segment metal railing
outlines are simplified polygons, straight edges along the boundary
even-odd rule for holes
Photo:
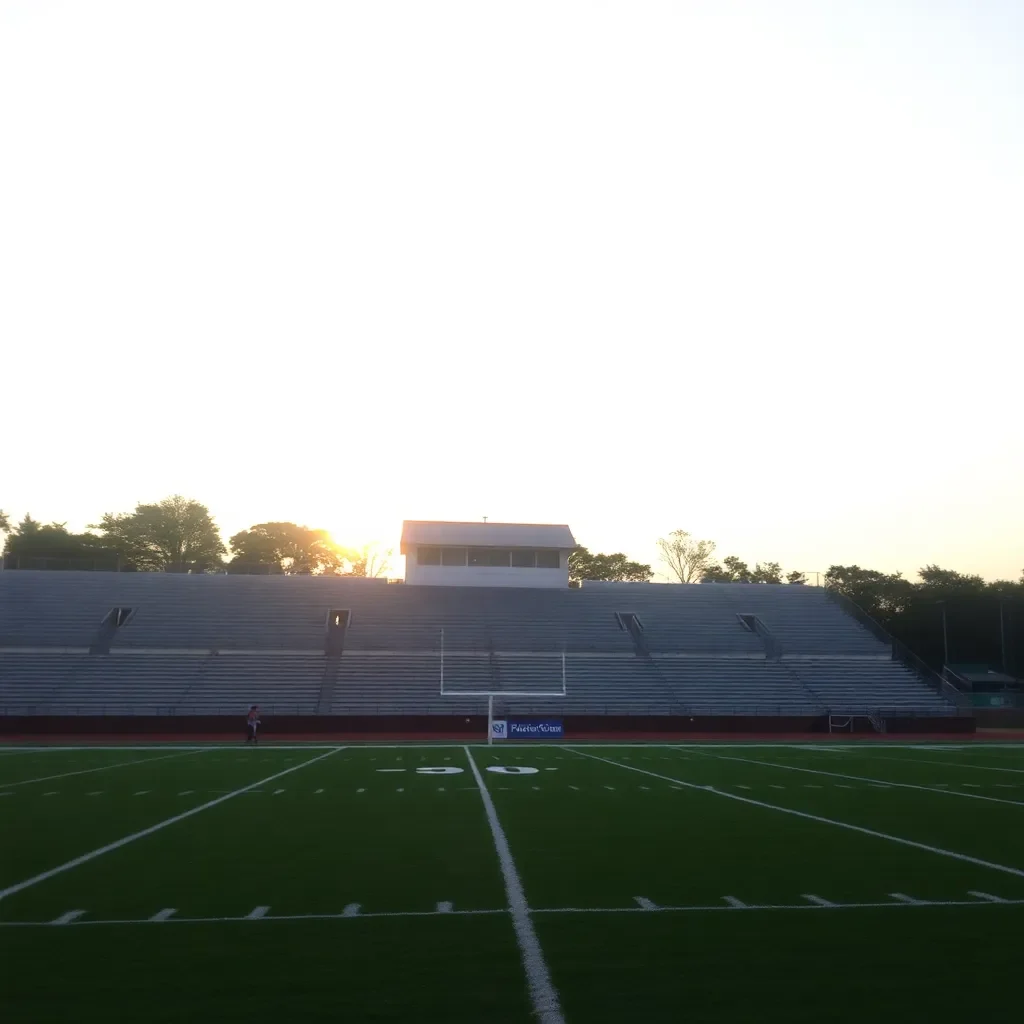
[[[898,661],[914,673],[929,687],[948,700],[962,713],[970,714],[970,702],[961,691],[951,684],[905,645],[890,634],[873,618],[848,597],[831,588],[825,588],[826,596],[863,625],[878,640],[890,647],[892,660]]]

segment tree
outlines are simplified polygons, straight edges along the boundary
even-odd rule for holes
[[[657,543],[662,555],[662,559],[679,583],[692,583],[700,580],[704,572],[710,565],[715,546],[713,541],[692,539],[690,532],[678,529],[671,532],[667,538],[659,538]]]
[[[901,573],[887,574],[874,570],[865,570],[856,565],[850,566],[832,565],[825,574],[825,585],[846,596],[870,615],[884,624],[891,623],[893,619],[906,611],[915,591],[915,585],[901,577]]]
[[[346,571],[338,572],[338,575],[371,578],[381,578],[390,570],[390,559],[393,554],[393,549],[382,550],[378,544],[372,543],[357,549],[344,549],[344,559],[346,563]]]
[[[225,550],[215,523],[205,505],[177,494],[154,504],[138,504],[133,513],[116,515],[108,513],[88,528],[99,530],[105,543],[142,571],[204,571],[221,566]]]
[[[630,561],[624,553],[602,554],[593,554],[584,546],[577,546],[569,555],[569,581],[577,583],[584,581],[649,582],[653,575],[652,566]]]
[[[780,564],[776,562],[769,562],[767,563],[757,563],[754,570],[751,574],[751,582],[769,584],[782,584],[782,572]]]
[[[725,558],[722,564],[713,563],[707,566],[703,572],[701,581],[707,583],[753,582],[753,575],[748,565],[737,557],[729,555]]]
[[[949,592],[961,595],[981,593],[987,588],[984,579],[978,575],[966,575],[950,570],[945,570],[934,564],[930,564],[919,570],[919,576],[922,582],[922,587],[935,592]]]
[[[319,574],[336,571],[342,566],[344,553],[325,530],[311,529],[288,521],[257,524],[232,536],[229,543],[234,556],[228,564],[228,572],[245,571],[251,565],[267,566],[273,573],[298,574]]]
[[[786,579],[787,583],[791,585],[805,585],[807,582],[807,578],[805,574],[799,571],[794,570],[787,574]]]
[[[8,516],[0,509],[0,532],[6,533],[10,531],[10,521]]]
[[[104,547],[102,539],[91,533],[75,534],[69,532],[64,523],[43,524],[27,515],[13,530],[9,530],[4,547],[5,560],[13,567],[31,568],[118,568],[118,554],[115,550]]]

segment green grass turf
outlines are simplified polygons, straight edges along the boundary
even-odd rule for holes
[[[531,918],[568,1022],[760,1020],[1017,1020],[1020,929],[1024,921],[1024,748],[741,746],[515,746],[471,749],[479,765],[537,768],[526,775],[482,771],[532,910]],[[296,770],[0,899],[0,1017],[5,1021],[377,1021],[530,1021],[531,1005],[493,839],[466,753],[462,747],[328,748],[237,746],[196,750],[24,750],[0,756],[0,890],[290,768]],[[792,814],[787,809],[935,847],[931,851]],[[819,908],[807,894],[836,903],[884,905]],[[76,909],[86,912],[70,925],[47,924]],[[176,913],[162,924],[146,920],[166,907]],[[451,775],[416,772],[426,767],[464,769]],[[970,890],[1022,903],[987,903]],[[891,892],[932,903],[901,905]],[[690,909],[642,910],[636,897],[659,906]],[[257,907],[270,907],[260,920],[244,919]]]

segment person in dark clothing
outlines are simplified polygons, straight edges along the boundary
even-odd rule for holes
[[[258,745],[258,728],[261,723],[258,705],[252,705],[247,714],[247,731],[246,744]]]

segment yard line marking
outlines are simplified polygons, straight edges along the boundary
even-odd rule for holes
[[[72,910],[61,915],[51,922],[54,925],[68,925],[87,912],[83,910]]]
[[[825,907],[834,907],[837,905],[814,894],[802,894],[802,898],[818,906]]]
[[[649,791],[650,787],[641,785],[640,787],[639,785],[639,789]]]
[[[659,909],[657,905],[650,900],[644,897],[634,897],[634,901],[638,904],[639,908],[644,910],[651,911]]]
[[[332,755],[342,748],[336,748],[326,753],[300,763],[259,781],[180,813],[149,827],[112,842],[0,891],[0,900],[128,844],[213,807],[262,785],[321,760]]]
[[[785,788],[784,786],[776,784],[770,784],[770,788],[776,789],[780,789],[780,790]]]
[[[996,903],[1005,903],[1010,902],[1005,899],[988,893],[974,890],[969,890],[968,893],[985,901]]]
[[[86,795],[90,797],[94,797],[100,795],[102,795],[103,791],[89,791]]]
[[[895,901],[840,904],[836,903],[758,904],[735,906],[725,904],[669,906],[655,905],[653,910],[636,906],[602,907],[564,907],[532,908],[529,914],[582,914],[736,912],[791,911],[799,910],[823,912],[845,910],[948,907],[989,907],[997,905],[996,900],[976,899],[969,900]],[[438,916],[440,912],[455,916],[510,915],[508,907],[497,909],[453,910],[446,912],[436,910],[420,911],[387,911],[347,915],[343,913],[317,913],[267,916],[258,920],[270,921],[340,920],[346,917],[371,918],[397,918]],[[127,919],[76,919],[69,922],[68,927],[90,926],[135,925],[152,923],[153,918]],[[172,916],[166,919],[168,923],[201,924],[249,921],[251,917],[184,917]],[[9,921],[0,921],[0,928],[26,928],[53,927],[54,921]],[[1024,899],[1007,899],[997,901],[1003,905],[1024,906]]]
[[[278,795],[286,791],[285,790],[284,788],[275,789],[273,795]]]
[[[836,788],[844,788],[849,789],[853,790],[851,789],[855,788],[847,784],[839,783],[835,785],[838,787]]]
[[[1023,806],[1022,802],[978,794],[969,794],[946,788],[949,784],[937,784],[933,787],[916,784],[873,779],[866,777],[764,761],[759,759],[717,754],[706,755],[717,759],[735,761],[762,766],[870,783],[887,787],[904,788],[991,802]],[[846,786],[840,784],[840,788],[854,788]]]
[[[194,790],[189,789],[191,790],[188,790],[182,791],[178,793],[178,796],[190,795],[190,794],[194,793]]]
[[[270,909],[270,906],[256,906],[246,917],[247,920],[259,920],[264,918]]]
[[[856,825],[846,822],[772,804],[709,786],[703,786],[664,776],[572,748],[565,747],[581,756],[618,766],[626,770],[634,771],[667,781],[677,783],[682,787],[723,797],[732,800],[856,832],[954,859],[999,871],[1019,877],[1024,877],[1024,870],[990,861]],[[989,799],[974,796],[969,794],[972,798]]]
[[[57,795],[59,791],[50,791],[43,793],[43,796],[46,797]]]
[[[980,784],[974,783],[964,782],[966,783],[961,784],[966,787],[976,788],[980,788]]]
[[[746,909],[748,905],[734,897],[730,896],[724,896],[723,900],[731,907],[739,909]]]
[[[342,917],[352,917],[359,916],[361,904],[357,903],[352,903],[345,906],[342,912]]]
[[[152,922],[162,922],[167,920],[176,913],[176,908],[164,908],[153,915],[149,920]]]
[[[440,913],[450,914],[452,912],[453,906],[452,902],[446,901],[439,901],[436,906],[437,912]]]
[[[737,788],[739,788],[750,791],[751,787],[749,785],[737,784]]]
[[[187,750],[151,758],[146,758],[100,766],[96,768],[85,769],[10,783],[0,783],[0,788],[8,788],[61,778],[92,773],[118,767],[128,766],[159,761],[160,760],[190,755],[201,752],[197,750]]]
[[[499,861],[513,924],[523,963],[535,1015],[542,1024],[564,1024],[564,1018],[560,1007],[558,995],[553,985],[538,937],[534,928],[524,890],[506,837],[487,787],[468,746],[464,750],[479,790]]]
[[[890,893],[889,895],[893,898],[903,903],[917,905],[926,903],[929,901],[923,901],[902,893]]]
[[[152,791],[146,790],[142,790],[144,791],[138,791],[133,794],[134,796],[145,795],[151,792]]]

